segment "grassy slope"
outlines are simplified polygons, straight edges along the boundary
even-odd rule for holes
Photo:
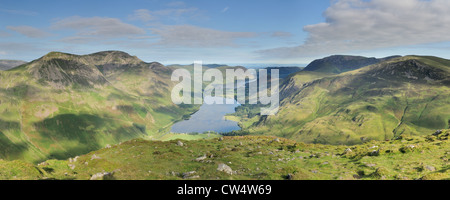
[[[168,141],[148,141],[139,139],[126,142],[83,155],[74,160],[49,160],[36,166],[19,161],[0,161],[0,179],[88,179],[94,174],[105,172],[114,172],[113,179],[183,179],[183,173],[195,171],[196,179],[287,179],[289,174],[292,179],[369,179],[419,179],[450,180],[449,160],[450,156],[449,130],[445,130],[440,136],[413,137],[403,137],[390,141],[372,141],[364,144],[352,146],[338,146],[315,144],[305,144],[285,139],[275,140],[275,137],[261,136],[226,137],[222,140],[216,139],[185,141],[183,146],[178,146],[176,140]],[[231,167],[234,172],[230,175],[216,170],[219,163],[224,163]],[[200,162],[194,160],[204,155],[208,158]]]
[[[368,67],[338,75],[324,78],[317,80],[313,76],[310,80],[316,80],[308,83],[308,76],[302,73],[293,76],[282,85],[281,92],[282,99],[280,111],[277,115],[262,119],[247,129],[253,134],[275,135],[309,143],[348,144],[358,144],[368,140],[380,140],[389,139],[402,134],[413,135],[420,135],[438,129],[447,128],[450,117],[450,90],[448,85],[434,84],[419,80],[411,80],[401,77],[395,78],[366,73],[367,72],[375,73],[378,66]],[[430,65],[437,69],[444,71],[448,79],[449,64],[447,60],[431,57],[424,57],[410,56],[396,59],[390,63],[408,60],[417,60],[422,63]],[[407,73],[401,71],[395,73]],[[244,115],[242,122],[246,120]],[[306,83],[306,87],[301,86]]]
[[[174,121],[180,120],[182,116],[195,111],[197,107],[189,107],[181,108],[171,103],[170,98],[170,70],[166,71],[162,67],[149,70],[146,64],[136,61],[135,65],[126,67],[124,71],[114,72],[107,77],[110,84],[96,85],[89,87],[72,84],[65,87],[52,87],[52,83],[35,77],[30,71],[53,62],[53,58],[62,58],[66,61],[76,64],[85,62],[86,57],[59,53],[51,53],[46,56],[29,64],[8,71],[0,72],[0,133],[0,145],[2,149],[0,158],[9,160],[18,159],[37,162],[51,158],[62,159],[99,149],[109,144],[115,144],[135,138],[157,136],[165,132]],[[115,58],[106,58],[105,63],[113,63],[126,64],[131,62],[126,60],[112,61],[106,60]]]

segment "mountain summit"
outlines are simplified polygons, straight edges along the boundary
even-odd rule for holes
[[[369,58],[360,56],[338,55],[335,55],[320,59],[315,60],[308,65],[303,71],[312,71],[326,73],[336,73],[336,74],[354,70],[366,66],[378,63],[387,60],[398,57],[400,56],[394,56],[378,59],[373,57]]]
[[[450,91],[450,61],[445,59],[427,56],[406,56],[387,60],[355,70],[339,74],[328,74],[306,71],[298,72],[284,81],[280,88],[281,99],[279,112],[273,116],[262,117],[251,120],[258,121],[248,128],[252,134],[269,134],[288,138],[307,143],[338,144],[354,145],[372,140],[389,140],[404,135],[421,135],[441,129],[447,129],[450,125],[449,101]],[[339,59],[338,63],[342,63]]]
[[[146,63],[139,59],[124,52],[114,51],[106,51],[85,55],[77,55],[58,52],[51,52],[31,62],[6,71],[0,71],[0,128],[0,159],[21,159],[36,162],[50,158],[63,159],[73,156],[83,154],[110,145],[135,138],[146,137],[156,137],[161,129],[166,130],[173,121],[181,120],[182,116],[194,112],[196,108],[187,106],[183,108],[173,104],[170,98],[170,91],[174,84],[170,78],[172,70],[156,62]]]

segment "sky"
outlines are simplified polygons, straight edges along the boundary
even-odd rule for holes
[[[0,59],[15,59],[29,61],[36,59],[52,51],[57,51],[82,55],[108,50],[120,50],[136,56],[147,62],[157,61],[166,64],[189,64],[200,60],[206,63],[235,64],[282,64],[305,65],[315,59],[337,54],[383,57],[394,55],[429,55],[450,58],[450,0],[258,0],[130,0],[126,1],[110,0],[67,0],[61,1],[39,0],[0,0]]]

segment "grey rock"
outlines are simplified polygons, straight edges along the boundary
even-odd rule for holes
[[[196,157],[195,161],[199,162],[204,160],[208,157],[205,155],[202,156],[197,158]]]
[[[233,170],[228,165],[221,163],[220,165],[219,163],[217,170],[220,171],[224,172],[230,175],[234,174],[233,173]]]
[[[112,180],[114,179],[113,176],[114,173],[112,172],[100,172],[102,173],[97,173],[91,176],[90,180]]]
[[[442,132],[442,130],[437,130],[436,132],[432,134],[432,135],[436,136],[441,134]]]
[[[75,168],[75,164],[68,164],[68,165],[73,171]]]
[[[348,148],[344,150],[344,154],[351,153],[353,151],[349,148]]]
[[[293,175],[291,174],[289,174],[285,177],[289,180],[292,180],[293,179]]]
[[[430,171],[436,171],[436,168],[433,166],[427,165],[425,168]]]
[[[95,154],[94,153],[91,157],[91,160],[100,159],[102,158],[100,157]]]
[[[199,178],[199,176],[194,174],[196,174],[196,171],[189,171],[191,172],[186,172],[182,174],[182,178],[184,179],[188,179]]]
[[[368,154],[371,156],[378,156],[379,154],[379,150],[374,150]]]

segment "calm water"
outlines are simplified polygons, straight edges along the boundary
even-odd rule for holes
[[[234,101],[234,104],[213,104],[209,105],[204,103],[200,108],[199,111],[192,115],[190,119],[178,122],[172,126],[171,132],[176,133],[189,133],[196,132],[201,133],[209,131],[213,131],[221,133],[234,131],[235,130],[240,130],[238,123],[233,121],[225,120],[225,114],[235,113],[235,108],[240,105],[238,102]],[[221,100],[225,103],[225,98],[219,97],[205,97],[205,99],[209,98]]]

